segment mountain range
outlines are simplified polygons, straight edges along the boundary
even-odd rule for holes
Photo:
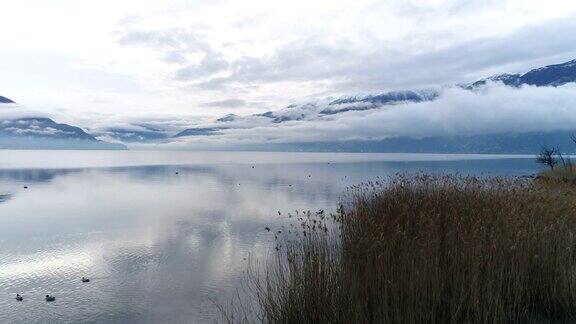
[[[574,152],[576,148],[569,138],[573,131],[555,131],[551,132],[510,132],[479,135],[465,135],[433,136],[421,138],[395,137],[378,140],[333,141],[248,145],[237,148],[249,150],[307,151],[377,152],[476,153],[512,153],[533,154],[545,145],[558,146],[565,151]],[[182,131],[177,136],[197,136],[214,135],[226,129],[252,127],[298,120],[322,120],[323,116],[333,115],[353,111],[376,109],[384,109],[389,106],[436,100],[447,87],[442,88],[398,91],[393,91],[376,94],[329,99],[288,106],[282,109],[248,116],[227,115],[208,124]],[[462,84],[454,86],[471,91],[478,91],[490,81],[517,88],[524,86],[547,87],[557,87],[569,83],[576,82],[576,59],[564,63],[551,65],[531,70],[523,74],[500,74],[468,84]]]
[[[176,132],[159,127],[142,124],[132,124],[125,127],[111,127],[99,129],[90,134],[80,128],[64,124],[59,124],[48,118],[32,117],[0,121],[0,148],[20,147],[29,148],[51,147],[47,143],[51,143],[57,148],[86,148],[125,149],[123,144],[107,143],[100,139],[106,139],[125,144],[146,143],[163,143],[186,137],[217,135],[227,130],[271,126],[292,121],[320,121],[331,116],[353,111],[384,109],[389,106],[423,102],[436,100],[447,87],[426,89],[391,91],[368,95],[321,99],[300,104],[293,104],[277,110],[256,114],[241,116],[234,114],[229,114],[216,119],[211,122],[199,124]],[[397,137],[380,140],[358,141],[337,141],[248,145],[227,148],[234,149],[308,151],[400,152],[534,153],[543,145],[558,145],[569,148],[568,132],[550,132],[548,133],[502,133],[467,136],[437,136],[421,138]],[[493,76],[468,84],[454,85],[472,92],[480,89],[489,82],[496,82],[512,87],[532,86],[539,87],[556,87],[576,81],[576,59],[567,62],[534,69],[522,74],[502,74]],[[0,96],[0,104],[16,104],[12,100]]]
[[[20,117],[18,118],[0,120],[0,149],[91,149],[124,150],[128,148],[125,145],[100,141],[80,128],[66,124],[58,123],[49,118],[43,117]],[[0,97],[0,102],[8,104],[14,104],[15,102],[5,97]]]
[[[352,111],[357,111],[383,108],[387,106],[436,100],[442,92],[442,88],[430,89],[392,91],[361,96],[352,96],[335,99],[328,99],[300,104],[294,104],[278,110],[246,116],[241,116],[230,114],[217,119],[212,123],[184,130],[174,136],[178,137],[206,135],[214,134],[223,129],[242,128],[242,124],[263,126],[261,125],[320,118],[326,115],[332,115]],[[473,83],[458,86],[472,91],[483,86],[488,82],[500,82],[508,86],[519,87],[525,85],[529,85],[541,87],[548,86],[560,86],[567,83],[576,82],[576,59],[568,62],[548,66],[532,70],[524,74],[502,74],[479,80]]]

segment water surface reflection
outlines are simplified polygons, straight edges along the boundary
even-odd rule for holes
[[[264,260],[270,253],[273,239],[264,226],[277,226],[282,220],[277,215],[277,211],[332,209],[347,186],[401,171],[454,172],[484,174],[524,174],[536,172],[535,166],[531,160],[511,159],[507,160],[379,162],[331,163],[327,162],[274,164],[213,164],[181,166],[145,166],[102,168],[42,169],[0,169],[0,322],[186,322],[213,321],[216,315],[213,300],[226,301],[234,292],[246,268],[248,255]],[[58,297],[55,303],[46,303],[41,297],[48,293]],[[14,299],[16,292],[24,295],[25,301],[18,304]],[[86,285],[79,280],[86,275],[93,280]]]

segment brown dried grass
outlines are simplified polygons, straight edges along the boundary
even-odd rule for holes
[[[337,215],[327,216],[321,213],[300,216],[298,236],[285,237],[274,261],[268,265],[266,274],[252,274],[249,287],[259,308],[255,320],[267,323],[403,323],[518,322],[542,320],[574,320],[576,315],[576,195],[570,186],[552,186],[530,179],[483,179],[453,176],[399,175],[383,181],[373,182],[351,189],[349,202]]]

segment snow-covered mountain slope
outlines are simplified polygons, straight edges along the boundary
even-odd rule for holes
[[[336,99],[325,99],[299,104],[293,104],[281,109],[258,114],[244,116],[240,116],[233,114],[229,114],[215,120],[213,122],[195,126],[184,130],[173,137],[215,135],[219,130],[228,129],[241,129],[271,125],[294,121],[319,120],[323,118],[327,118],[331,115],[339,114],[351,111],[361,111],[380,108],[392,105],[398,105],[410,102],[420,102],[434,100],[439,94],[439,90],[430,89],[422,90],[396,91],[361,96],[347,97]]]
[[[506,85],[518,87],[523,85],[542,86],[560,86],[567,83],[576,82],[576,60],[572,60],[565,63],[550,65],[532,70],[523,74],[502,74],[477,81],[469,86],[472,88],[477,87],[485,84],[489,81],[497,82],[501,82]]]

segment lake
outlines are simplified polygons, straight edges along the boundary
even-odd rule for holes
[[[219,317],[214,303],[226,303],[239,287],[250,260],[263,261],[273,253],[274,235],[264,229],[268,226],[274,228],[284,221],[278,213],[322,209],[332,212],[348,186],[399,172],[458,173],[484,176],[535,174],[540,168],[530,156],[411,154],[283,153],[219,152],[83,151],[0,151],[0,322],[138,322],[213,322]],[[53,304],[44,301],[46,293],[57,297]],[[16,292],[24,296],[24,302],[15,301]],[[89,283],[81,283],[83,275],[92,279]]]

